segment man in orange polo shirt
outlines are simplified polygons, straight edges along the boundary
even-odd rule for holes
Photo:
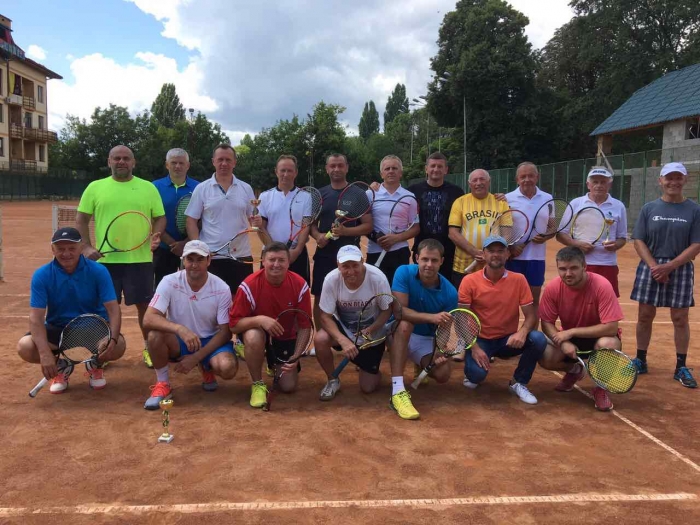
[[[537,398],[526,388],[547,345],[544,334],[534,329],[538,323],[537,312],[529,285],[523,275],[505,270],[505,263],[509,256],[507,241],[499,236],[490,236],[483,243],[484,270],[465,276],[459,287],[459,303],[472,310],[480,318],[482,329],[477,341],[466,356],[464,386],[473,389],[486,379],[490,366],[490,358],[495,357],[506,359],[520,355],[520,360],[508,387],[522,401],[529,404],[537,404]],[[522,325],[518,328],[520,309],[525,317]]]

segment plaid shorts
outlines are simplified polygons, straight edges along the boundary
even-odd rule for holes
[[[694,286],[694,266],[692,262],[687,263],[669,274],[669,281],[663,285],[652,278],[650,268],[644,261],[640,261],[637,270],[633,289],[631,295],[631,299],[644,304],[649,304],[657,307],[686,308],[694,306],[693,290]],[[660,265],[669,262],[671,258],[660,258],[656,260]]]

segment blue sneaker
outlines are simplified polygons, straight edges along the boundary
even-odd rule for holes
[[[633,358],[632,362],[636,369],[638,374],[644,374],[648,373],[648,366],[646,362],[647,361],[642,361],[638,358]]]
[[[697,388],[697,382],[693,377],[691,373],[691,369],[687,367],[681,367],[675,370],[674,379],[680,382],[684,386],[690,388]]]

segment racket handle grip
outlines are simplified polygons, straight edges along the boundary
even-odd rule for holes
[[[340,374],[350,361],[347,357],[345,357],[332,373],[332,378],[336,379],[338,378]]]
[[[383,261],[387,253],[387,251],[383,249],[379,257],[375,263],[374,262],[374,266],[378,268],[379,267]]]
[[[326,233],[326,238],[328,239],[337,240],[340,238],[338,237],[337,237],[332,234],[332,231],[330,231]]]
[[[467,274],[471,273],[477,264],[476,258],[475,260],[473,260],[471,264],[465,269],[465,273]]]
[[[417,377],[411,384],[412,389],[417,390],[422,381],[427,377],[429,372],[427,369],[423,369]]]
[[[33,389],[28,393],[31,398],[35,398],[39,392],[48,382],[47,378],[42,378]]]

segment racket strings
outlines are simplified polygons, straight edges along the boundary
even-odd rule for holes
[[[297,193],[294,198],[290,207],[290,215],[292,223],[296,226],[300,228],[311,224],[315,222],[320,214],[322,207],[322,197],[319,191],[314,188],[302,188]]]
[[[186,195],[181,198],[178,202],[176,206],[176,227],[180,234],[186,234],[186,217],[185,212],[189,204],[191,199],[191,195]]]
[[[493,223],[490,230],[490,235],[497,235],[503,237],[509,245],[514,244],[523,237],[530,227],[526,216],[522,213],[516,213],[512,211],[506,211],[497,217]]]
[[[121,251],[129,251],[139,247],[145,243],[150,237],[151,233],[151,221],[143,214],[139,212],[127,212],[120,215],[113,220],[108,227],[105,236],[107,242],[113,249]]]
[[[589,359],[587,368],[591,377],[601,386],[612,393],[625,393],[632,389],[637,379],[637,372],[632,361],[623,354],[613,351],[603,351],[594,352]]]
[[[277,317],[277,322],[284,328],[284,333],[278,338],[273,338],[272,342],[274,346],[275,341],[287,341],[294,340],[295,342],[293,355],[289,356],[288,360],[295,360],[305,354],[309,349],[313,340],[314,331],[312,322],[309,316],[301,310],[295,309],[291,309],[283,312]]]
[[[547,236],[554,234],[560,231],[568,225],[572,218],[571,207],[565,200],[559,199],[555,199],[541,207],[538,211],[534,219],[533,227],[536,233]]]
[[[72,320],[63,330],[61,335],[60,348],[65,357],[74,362],[79,362],[88,359],[102,351],[107,347],[111,335],[109,326],[105,320],[98,316],[94,315],[85,315]]]
[[[366,213],[371,206],[371,201],[367,194],[368,186],[362,184],[354,183],[347,187],[339,197],[338,204],[338,210],[345,213],[345,218],[351,219],[360,217]]]
[[[406,197],[401,197],[394,205],[391,211],[389,219],[389,229],[391,233],[403,233],[413,226],[418,221],[418,212],[417,203],[414,198]]]
[[[471,347],[475,342],[480,331],[481,327],[477,318],[473,315],[466,313],[458,312],[452,315],[452,322],[446,326],[439,326],[436,332],[436,344],[438,348],[445,353],[452,354],[458,354]]]
[[[571,236],[575,239],[590,242],[595,242],[601,235],[605,226],[605,219],[602,213],[596,208],[587,208],[577,213],[574,218],[571,230]]]
[[[228,244],[226,250],[228,256],[240,262],[249,263],[258,263],[262,260],[264,248],[273,241],[266,231],[256,228],[251,228],[236,235]]]
[[[402,309],[398,300],[393,296],[389,294],[379,294],[368,301],[363,308],[359,317],[357,334],[358,336],[357,344],[363,347],[371,346],[379,343],[385,340],[389,335],[393,334],[402,318]],[[391,310],[391,314],[386,322],[381,326],[373,330],[372,333],[367,333],[366,329],[370,327],[381,314],[387,310]]]

